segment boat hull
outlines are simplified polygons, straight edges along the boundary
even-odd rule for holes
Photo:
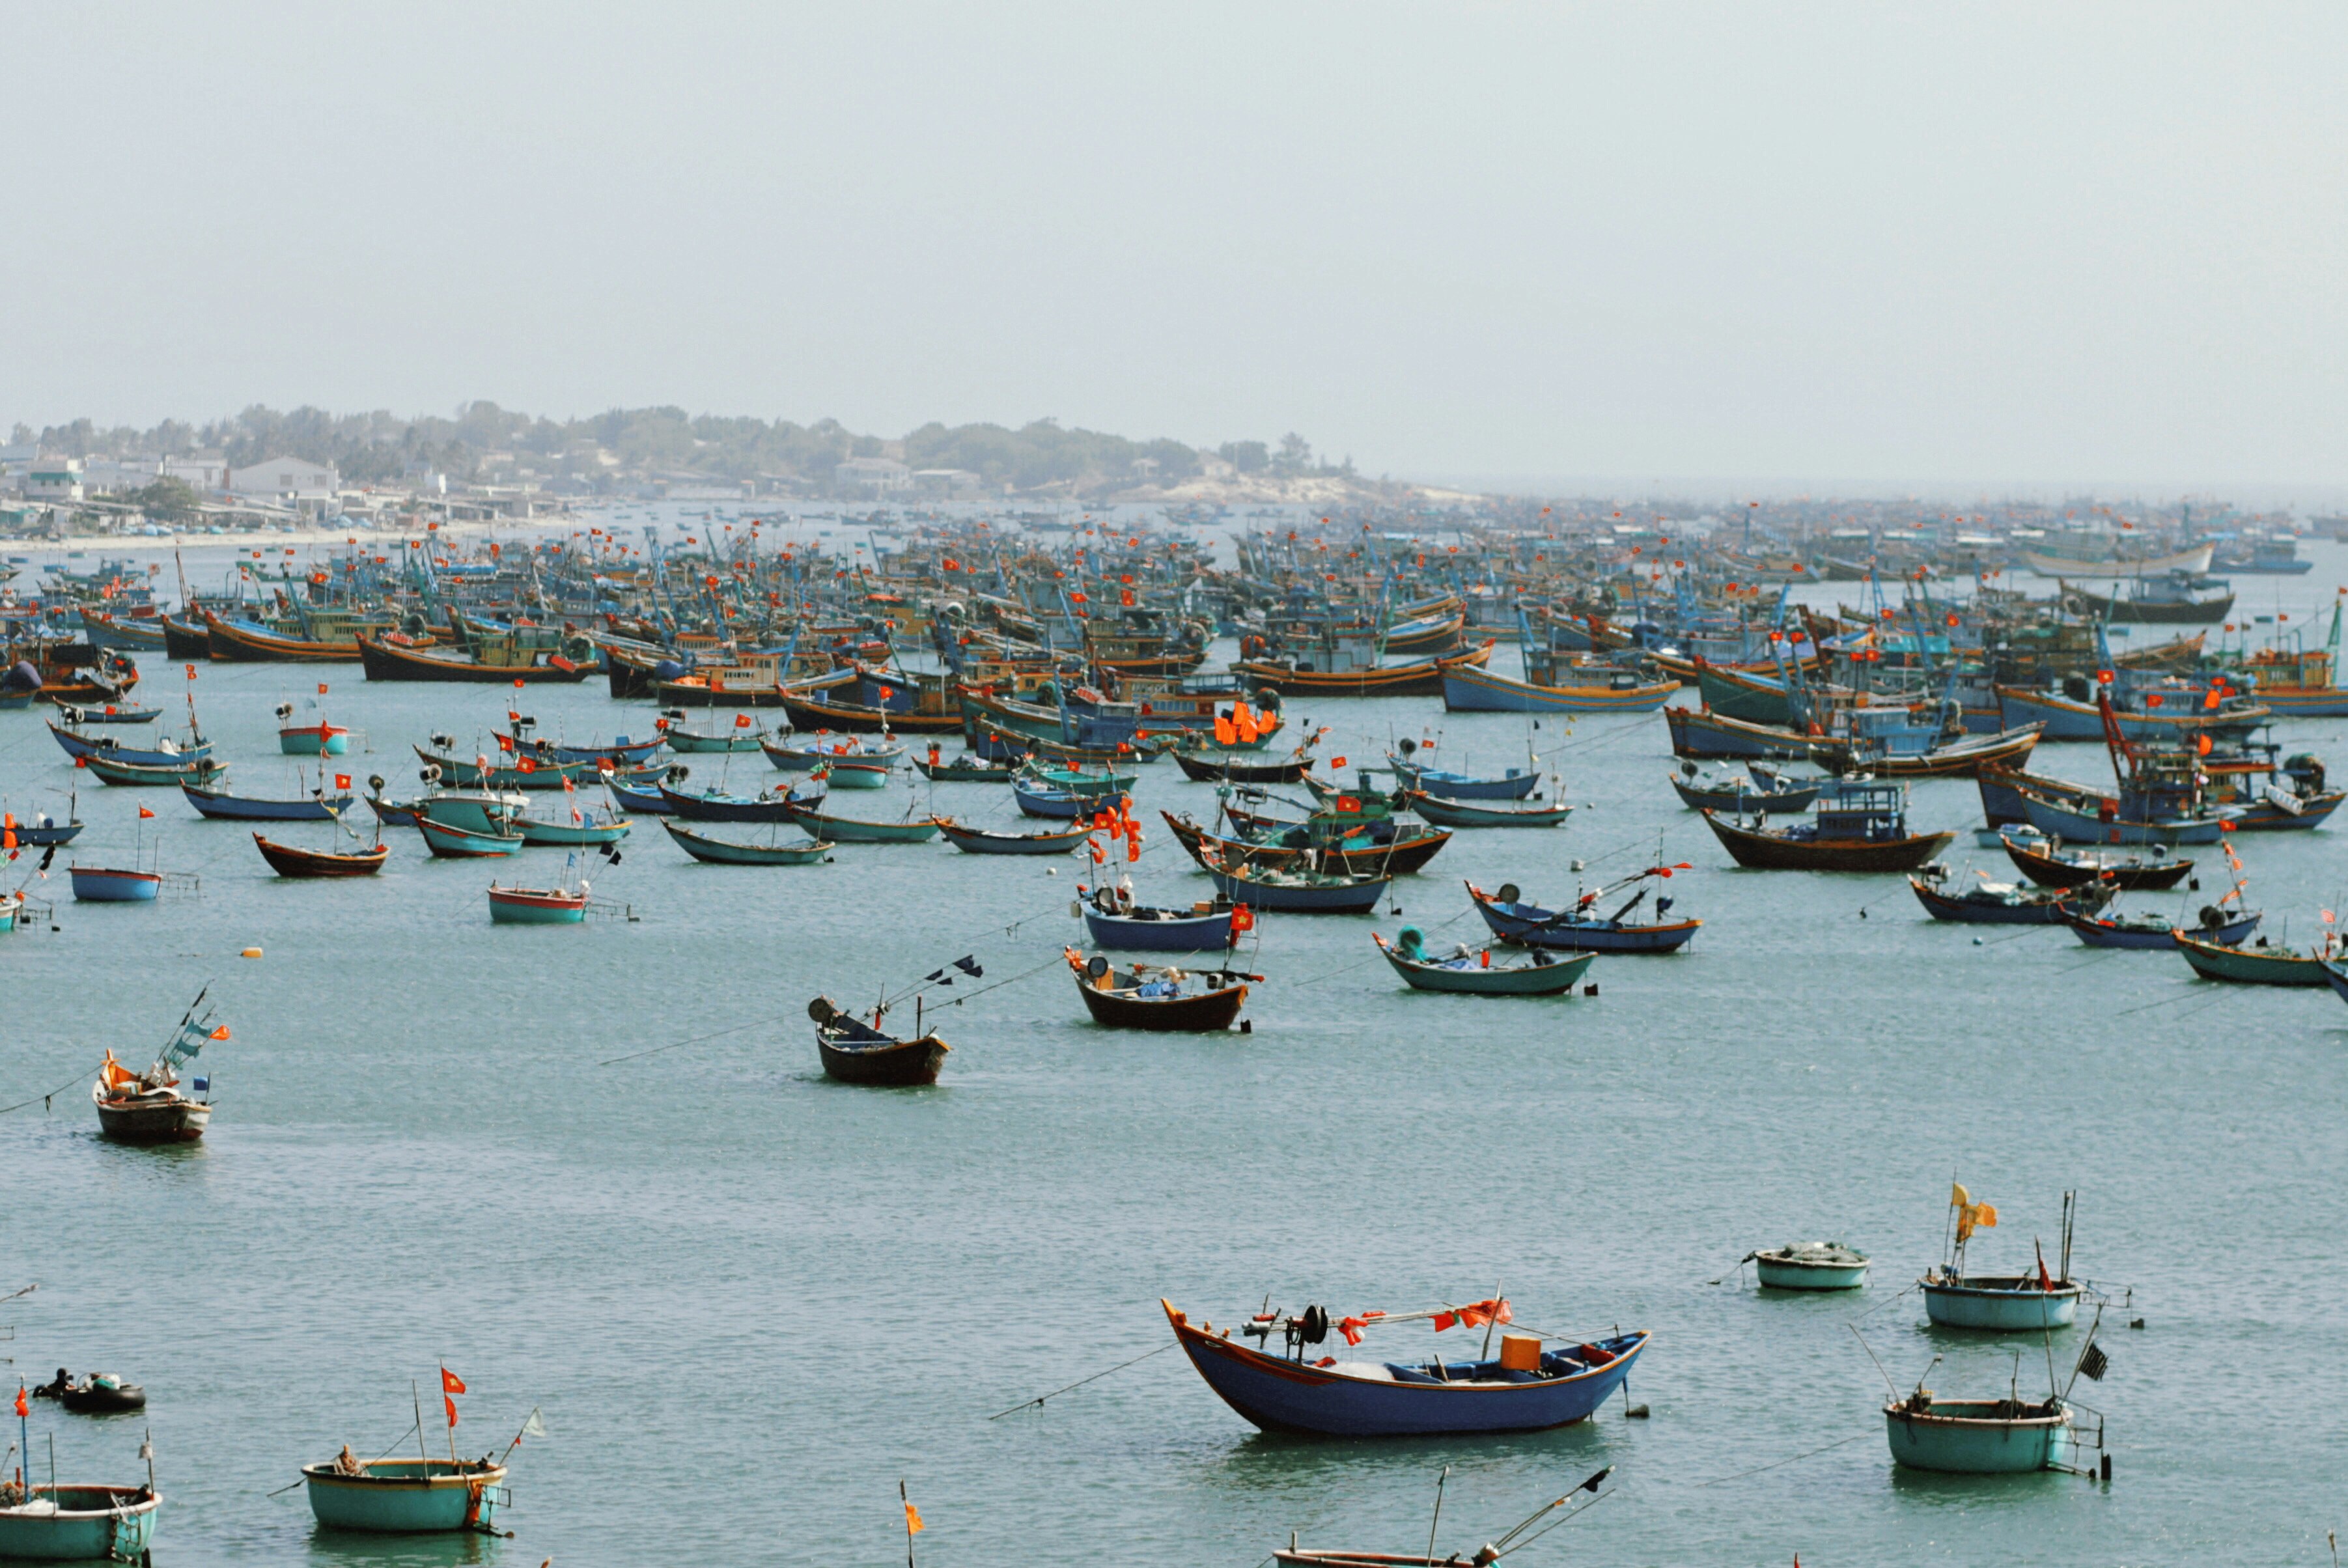
[[[1585,714],[1620,713],[1646,714],[1661,707],[1681,686],[1677,681],[1615,687],[1551,687],[1499,676],[1482,668],[1446,666],[1442,674],[1442,696],[1447,711]]]
[[[840,1043],[831,1031],[819,1029],[818,1038],[820,1061],[827,1076],[842,1082],[869,1087],[922,1087],[935,1084],[948,1047],[932,1034],[915,1040],[869,1044]]]
[[[2025,821],[2041,831],[2067,842],[2127,847],[2200,845],[2219,842],[2226,830],[2226,820],[2218,817],[2129,820],[2074,809],[2024,789],[2017,792]]]
[[[583,893],[570,893],[556,890],[508,889],[492,886],[488,895],[492,923],[528,925],[574,924],[583,923],[587,900]]]
[[[1579,917],[1518,903],[1503,903],[1470,885],[1471,901],[1494,934],[1509,943],[1558,950],[1620,954],[1673,953],[1691,940],[1703,923],[1694,919],[1635,925],[1603,917]]]
[[[1450,829],[1499,828],[1536,829],[1563,826],[1573,809],[1569,805],[1509,809],[1482,806],[1410,790],[1405,794],[1409,809],[1428,822]]]
[[[1067,853],[1085,842],[1094,830],[1088,826],[1067,831],[1032,834],[1007,834],[967,828],[944,818],[934,819],[942,834],[958,849],[967,853],[1000,855],[1052,855]]]
[[[816,838],[832,842],[900,843],[925,843],[938,835],[940,830],[934,820],[891,823],[842,818],[793,805],[789,819],[808,830]]]
[[[356,799],[354,795],[322,796],[305,799],[271,799],[239,797],[184,781],[180,786],[184,796],[202,817],[216,820],[287,821],[337,820]]]
[[[675,822],[664,820],[661,824],[672,839],[693,858],[705,863],[767,866],[808,864],[822,861],[832,847],[831,843],[812,840],[798,844],[758,845],[736,842],[698,833]]]
[[[1098,990],[1081,974],[1076,978],[1077,988],[1095,1023],[1104,1027],[1166,1032],[1216,1032],[1231,1028],[1249,992],[1243,983],[1168,999],[1143,999]]]
[[[329,1464],[304,1466],[303,1472],[314,1517],[327,1528],[381,1533],[427,1533],[493,1529],[496,1509],[505,1501],[503,1466],[476,1467],[469,1461],[379,1460],[367,1465],[366,1476],[342,1476]]]
[[[1807,1263],[1756,1253],[1755,1261],[1761,1286],[1775,1289],[1795,1291],[1837,1291],[1864,1287],[1869,1265],[1865,1263],[1849,1264]]]
[[[2175,928],[2156,930],[2127,927],[2104,918],[2071,913],[2064,921],[2083,944],[2095,947],[2151,951],[2175,951],[2177,947]],[[2205,939],[2231,946],[2248,939],[2260,923],[2262,914],[2253,912],[2216,929],[2196,933]]]
[[[150,1548],[161,1499],[135,1488],[37,1484],[34,1490],[36,1500],[54,1500],[57,1511],[35,1513],[17,1508],[0,1508],[0,1561],[80,1561],[143,1562]]]
[[[2071,1418],[2067,1409],[2054,1417],[1999,1418],[1997,1401],[1936,1401],[1929,1411],[1912,1411],[1899,1404],[1884,1408],[1891,1459],[1904,1468],[1946,1473],[1974,1474],[2016,1474],[2044,1470],[2057,1460]]]
[[[1416,663],[1342,673],[1315,672],[1268,662],[1238,660],[1231,665],[1233,674],[1259,687],[1269,689],[1284,697],[1339,697],[1444,695],[1444,676],[1451,670],[1479,667],[1488,661],[1494,645],[1488,642],[1478,648],[1460,655]]]
[[[158,897],[162,880],[160,874],[117,869],[74,867],[69,872],[74,898],[78,902],[154,902]]]
[[[280,754],[306,756],[327,755],[339,756],[347,754],[350,738],[348,729],[331,726],[285,727],[279,731]]]
[[[1336,886],[1292,886],[1243,878],[1217,868],[1209,868],[1220,896],[1234,903],[1245,903],[1257,911],[1357,914],[1373,913],[1390,884],[1390,878],[1372,878]]]
[[[1945,849],[1955,838],[1953,831],[1906,836],[1892,840],[1789,840],[1737,827],[1712,811],[1704,811],[1704,818],[1734,858],[1746,868],[1878,872],[1914,871]]]
[[[1109,950],[1194,953],[1220,952],[1231,946],[1232,912],[1228,909],[1204,915],[1167,918],[1144,918],[1107,914],[1087,904],[1084,913],[1093,946]]]
[[[1983,1279],[1969,1275],[1975,1283],[1960,1284],[1919,1282],[1929,1320],[1937,1326],[1994,1332],[2033,1332],[2074,1325],[2083,1288],[2075,1283],[2060,1283],[2052,1290],[2040,1290],[2036,1279],[2027,1276]]]
[[[2230,946],[2179,931],[2174,934],[2175,944],[2185,960],[2202,978],[2223,982],[2291,987],[2315,987],[2329,984],[2323,962],[2316,957],[2278,950],[2265,951]]]
[[[110,1102],[100,1099],[95,1102],[102,1136],[112,1141],[142,1146],[196,1141],[204,1136],[213,1108],[202,1102],[173,1099],[138,1102]]]
[[[349,854],[323,852],[274,843],[257,831],[252,835],[262,856],[279,876],[293,879],[325,879],[372,875],[379,872],[388,857],[388,848],[381,845],[368,851]]]
[[[510,856],[519,851],[524,841],[519,833],[499,834],[478,833],[436,822],[419,815],[417,824],[431,854],[437,858],[467,859]]]
[[[1407,959],[1380,943],[1380,950],[1391,966],[1413,989],[1457,995],[1523,996],[1569,995],[1595,959],[1596,954],[1583,952],[1565,960],[1548,960],[1543,950],[1536,949],[1532,962],[1514,965],[1457,968]]]

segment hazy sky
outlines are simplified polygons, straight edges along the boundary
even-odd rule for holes
[[[2348,9],[2333,5],[7,5],[1,110],[12,214],[0,254],[0,422],[209,417],[254,402],[441,412],[471,397],[559,416],[654,401],[901,433],[925,419],[1064,422],[1204,442],[1295,430],[1370,471],[1932,480],[2321,483],[2348,480]]]

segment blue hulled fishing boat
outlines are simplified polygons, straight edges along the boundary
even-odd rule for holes
[[[1489,1300],[1464,1305],[1396,1314],[1369,1313],[1332,1322],[1325,1309],[1311,1305],[1299,1314],[1262,1313],[1243,1325],[1241,1342],[1160,1301],[1179,1344],[1210,1388],[1247,1421],[1265,1430],[1332,1437],[1429,1436],[1546,1429],[1585,1419],[1622,1385],[1650,1336],[1643,1331],[1548,1349],[1534,1335],[1504,1336],[1498,1357],[1490,1357],[1491,1327],[1512,1321],[1508,1302]],[[1456,1326],[1487,1328],[1483,1350],[1451,1363],[1437,1353],[1422,1363],[1307,1357],[1334,1328],[1351,1347],[1371,1332],[1413,1322],[1431,1322],[1438,1333]],[[1285,1354],[1271,1353],[1270,1338],[1277,1333],[1285,1341]]]
[[[1226,950],[1254,925],[1251,911],[1221,898],[1199,902],[1186,909],[1155,908],[1136,903],[1129,879],[1113,887],[1078,888],[1079,904],[1095,947],[1117,950],[1197,953]]]
[[[1511,943],[1560,950],[1626,954],[1674,952],[1687,943],[1704,923],[1698,919],[1664,920],[1673,902],[1666,894],[1655,896],[1655,921],[1640,924],[1627,919],[1651,891],[1650,878],[1669,878],[1675,871],[1691,868],[1684,863],[1648,868],[1592,892],[1581,893],[1570,910],[1554,911],[1524,902],[1516,884],[1505,882],[1496,894],[1488,894],[1471,882],[1466,884],[1474,906],[1496,936]],[[1594,906],[1602,899],[1633,885],[1636,892],[1611,913],[1596,913]]]

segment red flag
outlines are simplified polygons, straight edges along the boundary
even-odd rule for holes
[[[444,1365],[441,1368],[441,1383],[445,1394],[462,1394],[468,1392],[467,1387],[458,1377],[447,1369]]]
[[[2037,1255],[2036,1261],[2040,1284],[2042,1292],[2052,1292],[2054,1284],[2043,1256],[2043,1248],[2034,1237],[2034,1246]]]
[[[142,805],[138,808],[138,814],[140,819],[151,819],[156,816],[152,810]]]
[[[352,776],[348,775],[337,774],[335,778],[335,788],[345,790],[352,788]]]
[[[28,1418],[29,1412],[26,1387],[21,1384],[15,1401],[15,1411],[21,1418]]]
[[[535,773],[537,764],[533,758],[525,757],[520,758],[518,764],[518,770],[524,774]]]
[[[328,695],[328,683],[318,683],[317,689],[318,695]]]
[[[452,1430],[458,1422],[458,1415],[453,1398],[444,1394],[443,1400],[448,1427]]]
[[[516,742],[511,736],[500,733],[496,738],[500,750],[510,754],[516,752]]]
[[[735,727],[751,727],[753,722],[747,714],[737,714],[735,722]]]

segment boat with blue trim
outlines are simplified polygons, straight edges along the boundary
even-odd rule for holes
[[[1372,941],[1406,984],[1416,990],[1479,995],[1569,995],[1597,954],[1585,952],[1560,961],[1540,947],[1517,962],[1495,964],[1491,947],[1476,950],[1460,944],[1447,955],[1437,957],[1426,947],[1424,933],[1417,926],[1404,926],[1391,945],[1381,934],[1372,932]]]
[[[1669,879],[1675,872],[1693,868],[1686,862],[1646,868],[1591,892],[1579,892],[1571,909],[1552,910],[1525,902],[1516,883],[1503,883],[1496,893],[1487,893],[1470,882],[1465,884],[1475,908],[1495,935],[1508,943],[1560,950],[1627,954],[1675,952],[1686,944],[1704,923],[1698,919],[1665,920],[1675,900],[1653,889],[1650,879]],[[1627,888],[1634,889],[1632,896],[1609,914],[1593,911],[1600,901]],[[1635,923],[1627,918],[1653,892],[1655,920]]]
[[[1077,887],[1079,905],[1094,946],[1113,950],[1198,953],[1220,951],[1234,945],[1239,936],[1254,928],[1252,912],[1224,898],[1198,901],[1187,909],[1158,908],[1136,903],[1129,878],[1114,886]]]
[[[1259,1313],[1243,1324],[1241,1341],[1160,1301],[1179,1344],[1209,1387],[1243,1418],[1263,1430],[1329,1437],[1440,1436],[1547,1429],[1584,1420],[1621,1387],[1651,1338],[1643,1330],[1549,1347],[1535,1335],[1505,1336],[1498,1357],[1489,1355],[1492,1328],[1514,1320],[1509,1303],[1498,1299],[1404,1313],[1372,1312],[1332,1321],[1325,1308]],[[1431,1322],[1438,1333],[1456,1326],[1488,1328],[1482,1351],[1449,1362],[1437,1352],[1423,1361],[1340,1360],[1335,1356],[1307,1357],[1334,1329],[1353,1347],[1370,1333],[1414,1322]],[[1269,1351],[1274,1334],[1284,1338],[1285,1353]]]

